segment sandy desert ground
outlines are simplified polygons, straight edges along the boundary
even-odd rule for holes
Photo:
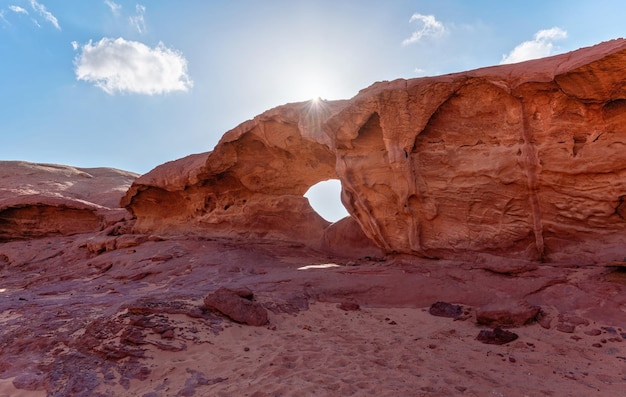
[[[191,236],[170,237],[140,236],[126,248],[96,254],[87,249],[91,234],[4,243],[0,250],[0,396],[449,396],[619,396],[626,391],[626,272],[617,264],[553,265],[479,258],[475,262],[431,261],[406,257],[366,258],[355,260],[328,257],[294,244],[195,238]],[[481,343],[476,339],[480,331],[493,328],[476,325],[476,310],[495,301],[514,309],[520,300],[542,307],[541,321],[509,329],[519,338],[503,345]],[[254,300],[268,309],[270,324],[258,327],[236,323],[203,307],[203,297],[220,286],[248,288],[255,293]],[[438,300],[462,305],[464,315],[456,319],[430,315],[429,306]]]

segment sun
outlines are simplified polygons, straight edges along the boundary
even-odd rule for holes
[[[314,82],[305,82],[302,86],[298,88],[298,96],[303,100],[307,100],[318,101],[322,99],[323,95],[324,89],[321,84]]]
[[[310,71],[303,73],[295,79],[296,81],[293,88],[294,92],[298,100],[306,101],[327,99],[327,96],[331,94],[331,87],[329,83],[329,79],[327,75],[321,71]]]

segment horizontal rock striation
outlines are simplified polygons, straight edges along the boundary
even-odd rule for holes
[[[127,211],[119,206],[119,199],[138,175],[129,172],[106,168],[76,168],[68,166],[47,164],[38,164],[14,161],[0,161],[0,242],[19,239],[34,238],[55,235],[68,235],[96,231],[127,216]]]
[[[137,231],[189,231],[301,241],[313,246],[339,245],[351,236],[333,231],[331,244],[326,229],[330,226],[313,211],[302,196],[315,182],[337,177],[342,183],[342,201],[361,231],[344,227],[352,233],[362,233],[384,251],[438,258],[470,258],[482,253],[536,260],[622,260],[626,255],[626,71],[626,40],[620,39],[549,58],[434,77],[376,83],[348,101],[314,101],[277,107],[228,132],[212,152],[191,156],[159,167],[135,181],[121,203],[137,217]]]

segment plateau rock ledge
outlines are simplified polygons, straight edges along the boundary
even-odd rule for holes
[[[107,168],[77,168],[63,165],[30,163],[19,161],[0,161],[0,242],[59,235],[68,235],[98,231],[129,216],[128,212],[119,206],[119,198],[128,189],[132,182],[138,175],[130,172]]]

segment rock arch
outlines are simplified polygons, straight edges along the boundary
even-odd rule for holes
[[[163,165],[137,180],[121,203],[129,208],[137,219],[135,230],[140,233],[157,231],[170,233],[196,231],[213,235],[298,241],[318,249],[324,240],[324,231],[331,224],[316,213],[303,196],[310,187],[321,181],[338,178],[335,169],[335,156],[320,127],[322,120],[317,120],[308,103],[301,103],[296,110],[293,106],[279,107],[241,125],[224,136],[213,152],[189,156]],[[322,117],[331,110],[327,108],[316,117]]]

